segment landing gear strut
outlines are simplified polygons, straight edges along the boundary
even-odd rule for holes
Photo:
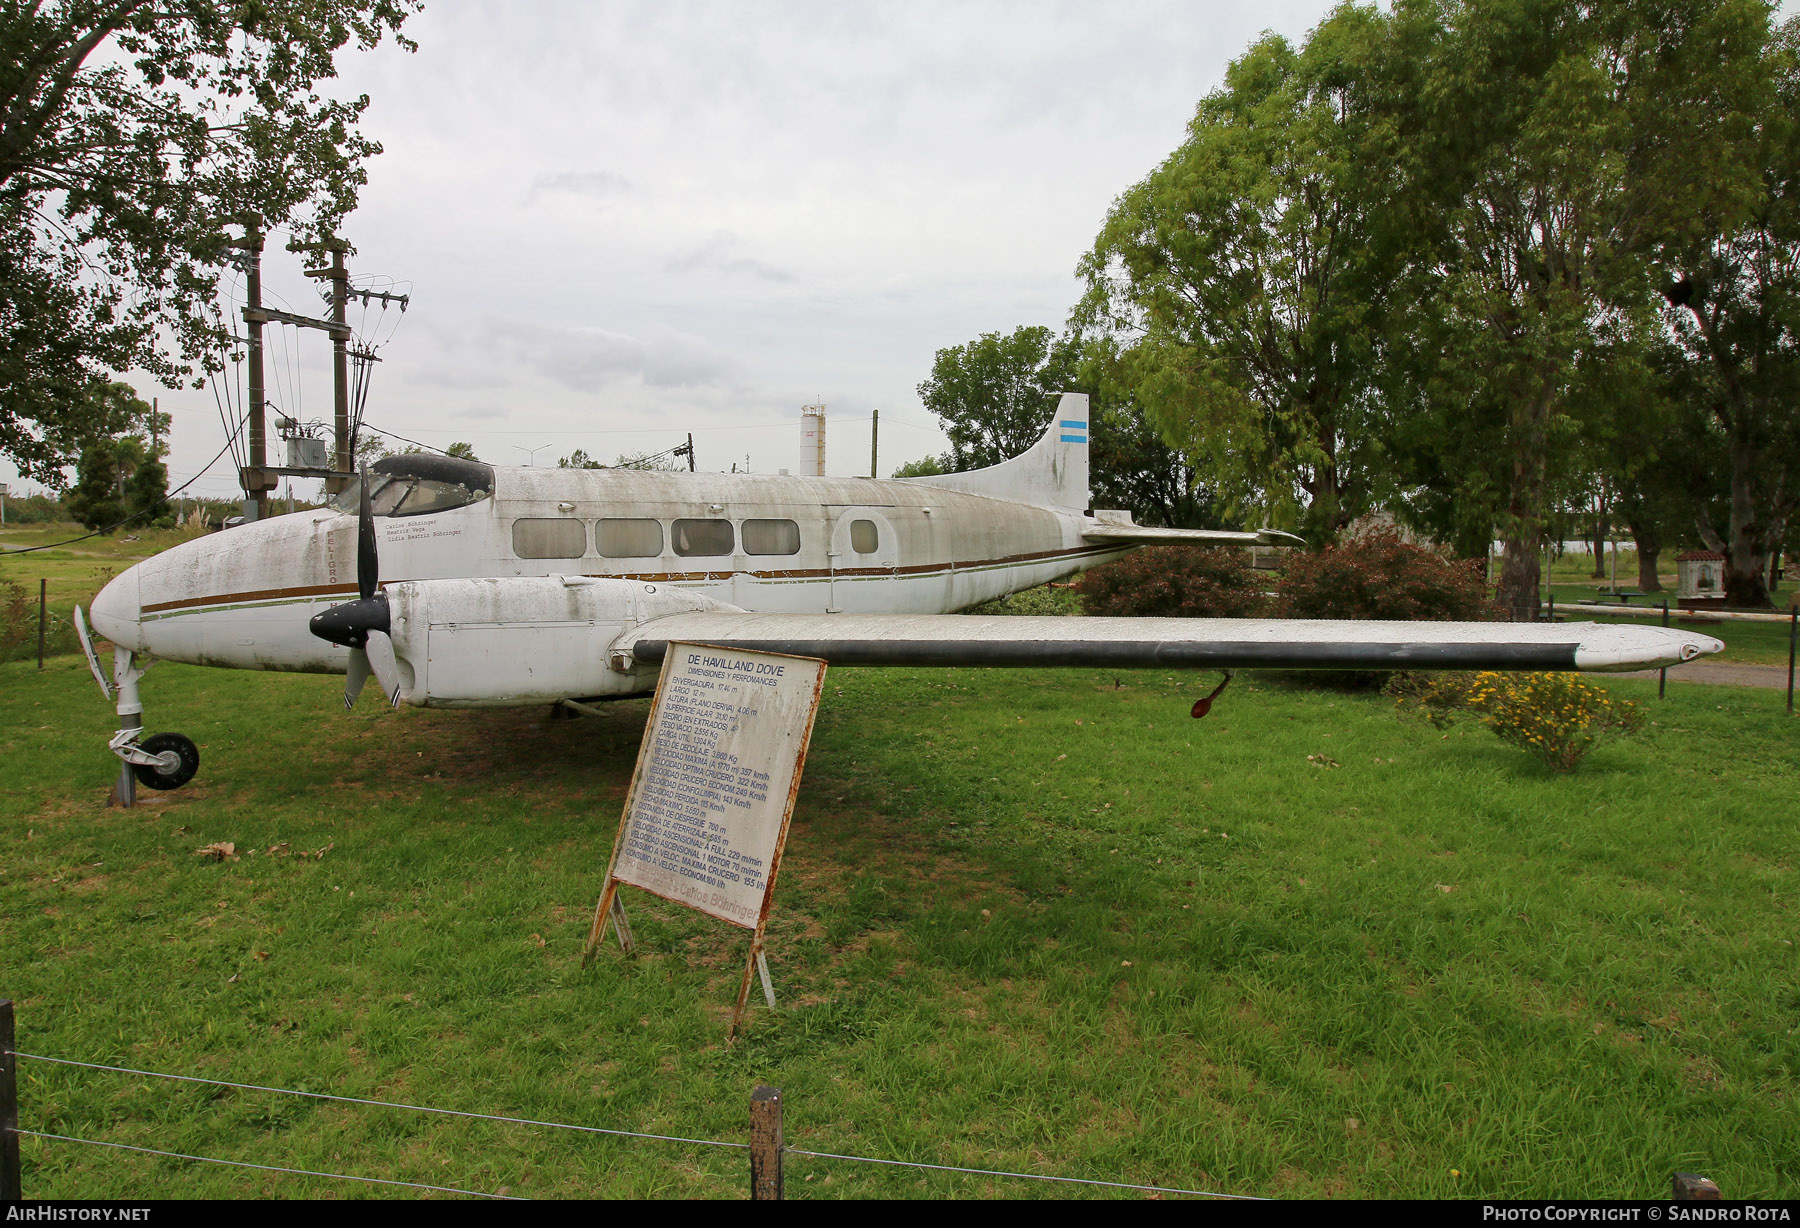
[[[199,766],[199,752],[192,740],[178,733],[160,733],[140,740],[143,722],[138,682],[155,660],[150,657],[140,658],[123,646],[114,645],[113,684],[110,688],[94,651],[84,616],[78,606],[75,612],[77,629],[89,666],[106,699],[115,699],[120,729],[109,741],[109,748],[121,761],[120,771],[108,800],[109,807],[131,808],[135,805],[137,783],[161,790],[176,789],[191,780]]]

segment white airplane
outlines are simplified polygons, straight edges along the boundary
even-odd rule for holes
[[[269,519],[185,543],[135,565],[110,582],[91,603],[92,627],[115,645],[113,680],[121,728],[110,746],[143,784],[178,788],[198,769],[198,750],[178,733],[141,738],[140,676],[154,659],[237,668],[347,674],[347,705],[372,672],[391,703],[466,709],[559,703],[580,711],[593,701],[652,693],[671,640],[818,657],[843,665],[1119,666],[1168,668],[1630,670],[1677,664],[1724,647],[1709,636],[1673,629],[1613,625],[1138,618],[975,617],[950,613],[1088,569],[1145,545],[1165,542],[1264,543],[1299,540],[1278,532],[1216,532],[1135,526],[1129,513],[1089,509],[1087,397],[1065,394],[1046,434],[1023,455],[984,470],[909,480],[500,467],[440,456],[389,457],[327,509]],[[77,609],[77,623],[96,681],[114,699]]]

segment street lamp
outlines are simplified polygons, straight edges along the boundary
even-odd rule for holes
[[[535,452],[547,449],[554,445],[548,443],[534,448],[528,448],[521,445],[511,445],[514,449],[528,452],[529,462],[530,466],[535,466]]]

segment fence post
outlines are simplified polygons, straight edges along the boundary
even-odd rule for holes
[[[1673,1179],[1672,1200],[1702,1200],[1719,1201],[1722,1197],[1719,1188],[1707,1177],[1695,1174],[1675,1173]]]
[[[1787,711],[1791,716],[1794,712],[1795,671],[1796,661],[1796,647],[1800,642],[1800,602],[1797,602],[1790,615],[1790,646],[1788,668],[1787,701]]]
[[[1659,670],[1659,685],[1658,696],[1660,700],[1665,697],[1667,670],[1665,667]],[[1662,600],[1662,626],[1666,628],[1669,624],[1669,603],[1666,597]]]
[[[759,1084],[753,1092],[750,1106],[751,1128],[750,1134],[751,1200],[782,1200],[783,1194],[782,1161],[783,1139],[781,1095],[780,1089]]]
[[[47,580],[40,577],[40,599],[38,635],[38,658],[37,667],[40,672],[44,668],[46,616]]]
[[[18,1111],[15,1045],[14,1008],[12,1001],[3,999],[0,1003],[0,1200],[19,1200],[23,1198],[20,1162],[20,1142],[18,1132]]]

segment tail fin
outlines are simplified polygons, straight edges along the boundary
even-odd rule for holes
[[[1046,507],[1083,512],[1089,507],[1089,399],[1086,394],[1063,393],[1046,433],[1028,450],[1016,457],[983,469],[916,479],[932,485]]]

